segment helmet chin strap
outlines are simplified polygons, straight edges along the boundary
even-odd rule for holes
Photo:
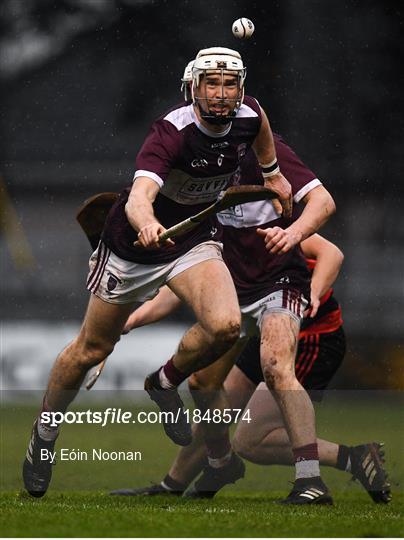
[[[198,99],[196,102],[201,118],[207,122],[213,125],[224,125],[229,124],[236,115],[238,110],[237,106],[230,114],[226,115],[217,115],[213,112],[206,112],[202,107]]]

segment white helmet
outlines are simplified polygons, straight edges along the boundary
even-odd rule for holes
[[[191,82],[192,80],[192,70],[195,60],[191,60],[187,65],[185,68],[183,76],[181,80],[183,81],[181,82]]]
[[[219,124],[227,123],[236,115],[238,110],[242,103],[244,95],[244,83],[246,76],[246,68],[243,64],[240,54],[234,50],[222,47],[210,47],[212,48],[203,49],[199,51],[193,63],[192,70],[192,95],[194,103],[196,103],[202,117],[209,122]],[[223,76],[225,74],[237,74],[239,91],[236,101],[236,106],[230,114],[226,115],[218,115],[213,111],[209,110],[208,112],[204,111],[199,102],[201,100],[206,100],[207,98],[196,98],[194,91],[199,85],[202,76],[210,73],[219,73]],[[223,96],[220,101],[226,100]]]
[[[186,100],[190,99],[189,92],[190,92],[190,88],[192,81],[192,69],[194,64],[194,60],[193,60],[189,62],[185,68],[183,76],[181,80],[182,82],[181,88],[181,92],[183,92],[184,96],[185,101]]]

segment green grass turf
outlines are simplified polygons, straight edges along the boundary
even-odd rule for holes
[[[400,506],[404,501],[402,496],[388,506],[375,506],[365,494],[351,494],[347,497],[336,496],[336,504],[332,507],[282,507],[275,502],[280,493],[224,493],[211,501],[190,501],[173,497],[129,498],[110,497],[102,493],[71,492],[62,494],[53,492],[41,500],[34,500],[25,495],[7,494],[1,497],[1,531],[4,536],[56,537],[85,536],[108,537],[112,536],[129,537],[147,536],[184,537],[294,537],[356,537],[399,536],[403,533]]]
[[[334,507],[282,507],[275,502],[288,493],[293,476],[293,467],[264,467],[248,464],[245,479],[224,490],[213,501],[194,501],[172,497],[126,498],[107,496],[108,490],[123,487],[148,485],[150,481],[159,481],[167,471],[177,448],[165,438],[161,425],[128,426],[116,425],[107,427],[64,425],[58,446],[86,450],[100,447],[106,450],[137,450],[143,453],[141,462],[57,462],[50,490],[43,499],[35,500],[21,492],[21,467],[35,410],[22,405],[3,406],[0,436],[0,474],[1,480],[0,503],[0,530],[3,537],[39,536],[46,537],[68,536],[131,537],[143,536],[194,537],[261,537],[335,537],[348,536],[359,537],[400,536],[404,533],[403,511],[403,454],[402,415],[397,395],[376,394],[370,399],[354,402],[345,395],[328,399],[317,410],[319,436],[348,444],[355,444],[372,440],[385,440],[386,456],[393,489],[393,502],[388,505],[375,505],[359,485],[349,481],[349,475],[329,468],[323,468],[323,477],[331,489],[335,500]],[[86,410],[87,406],[77,405],[77,410]],[[91,407],[100,411],[104,406]]]

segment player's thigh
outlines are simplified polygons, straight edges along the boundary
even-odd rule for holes
[[[94,346],[100,345],[113,347],[120,338],[123,327],[132,309],[133,304],[115,304],[106,302],[91,293],[88,306],[78,339],[83,345]]]
[[[244,413],[248,412],[249,422],[245,421],[238,423],[236,432],[238,437],[247,437],[252,440],[257,441],[261,441],[273,430],[284,426],[283,419],[279,408],[272,394],[268,389],[265,383],[260,383],[257,387],[252,396],[245,407],[243,417],[246,417]]]
[[[215,259],[210,259],[197,264],[177,275],[168,282],[169,287],[173,290],[174,293],[191,306],[198,321],[205,330],[210,331],[225,323],[240,324],[240,312],[236,292],[229,271],[223,261]]]

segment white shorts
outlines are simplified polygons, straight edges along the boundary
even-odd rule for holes
[[[240,307],[242,316],[242,322],[241,337],[259,335],[261,331],[261,327],[263,318],[266,314],[275,313],[286,313],[300,325],[304,312],[308,305],[308,302],[304,295],[295,290],[283,289],[271,293],[255,302],[251,304]]]
[[[90,269],[87,280],[87,289],[106,302],[117,304],[126,304],[136,302],[144,302],[155,297],[161,287],[182,272],[201,262],[212,259],[223,261],[222,256],[222,244],[214,241],[208,241],[197,245],[185,254],[171,262],[157,265],[146,265],[125,260],[116,255],[101,242],[91,257],[89,263]]]

